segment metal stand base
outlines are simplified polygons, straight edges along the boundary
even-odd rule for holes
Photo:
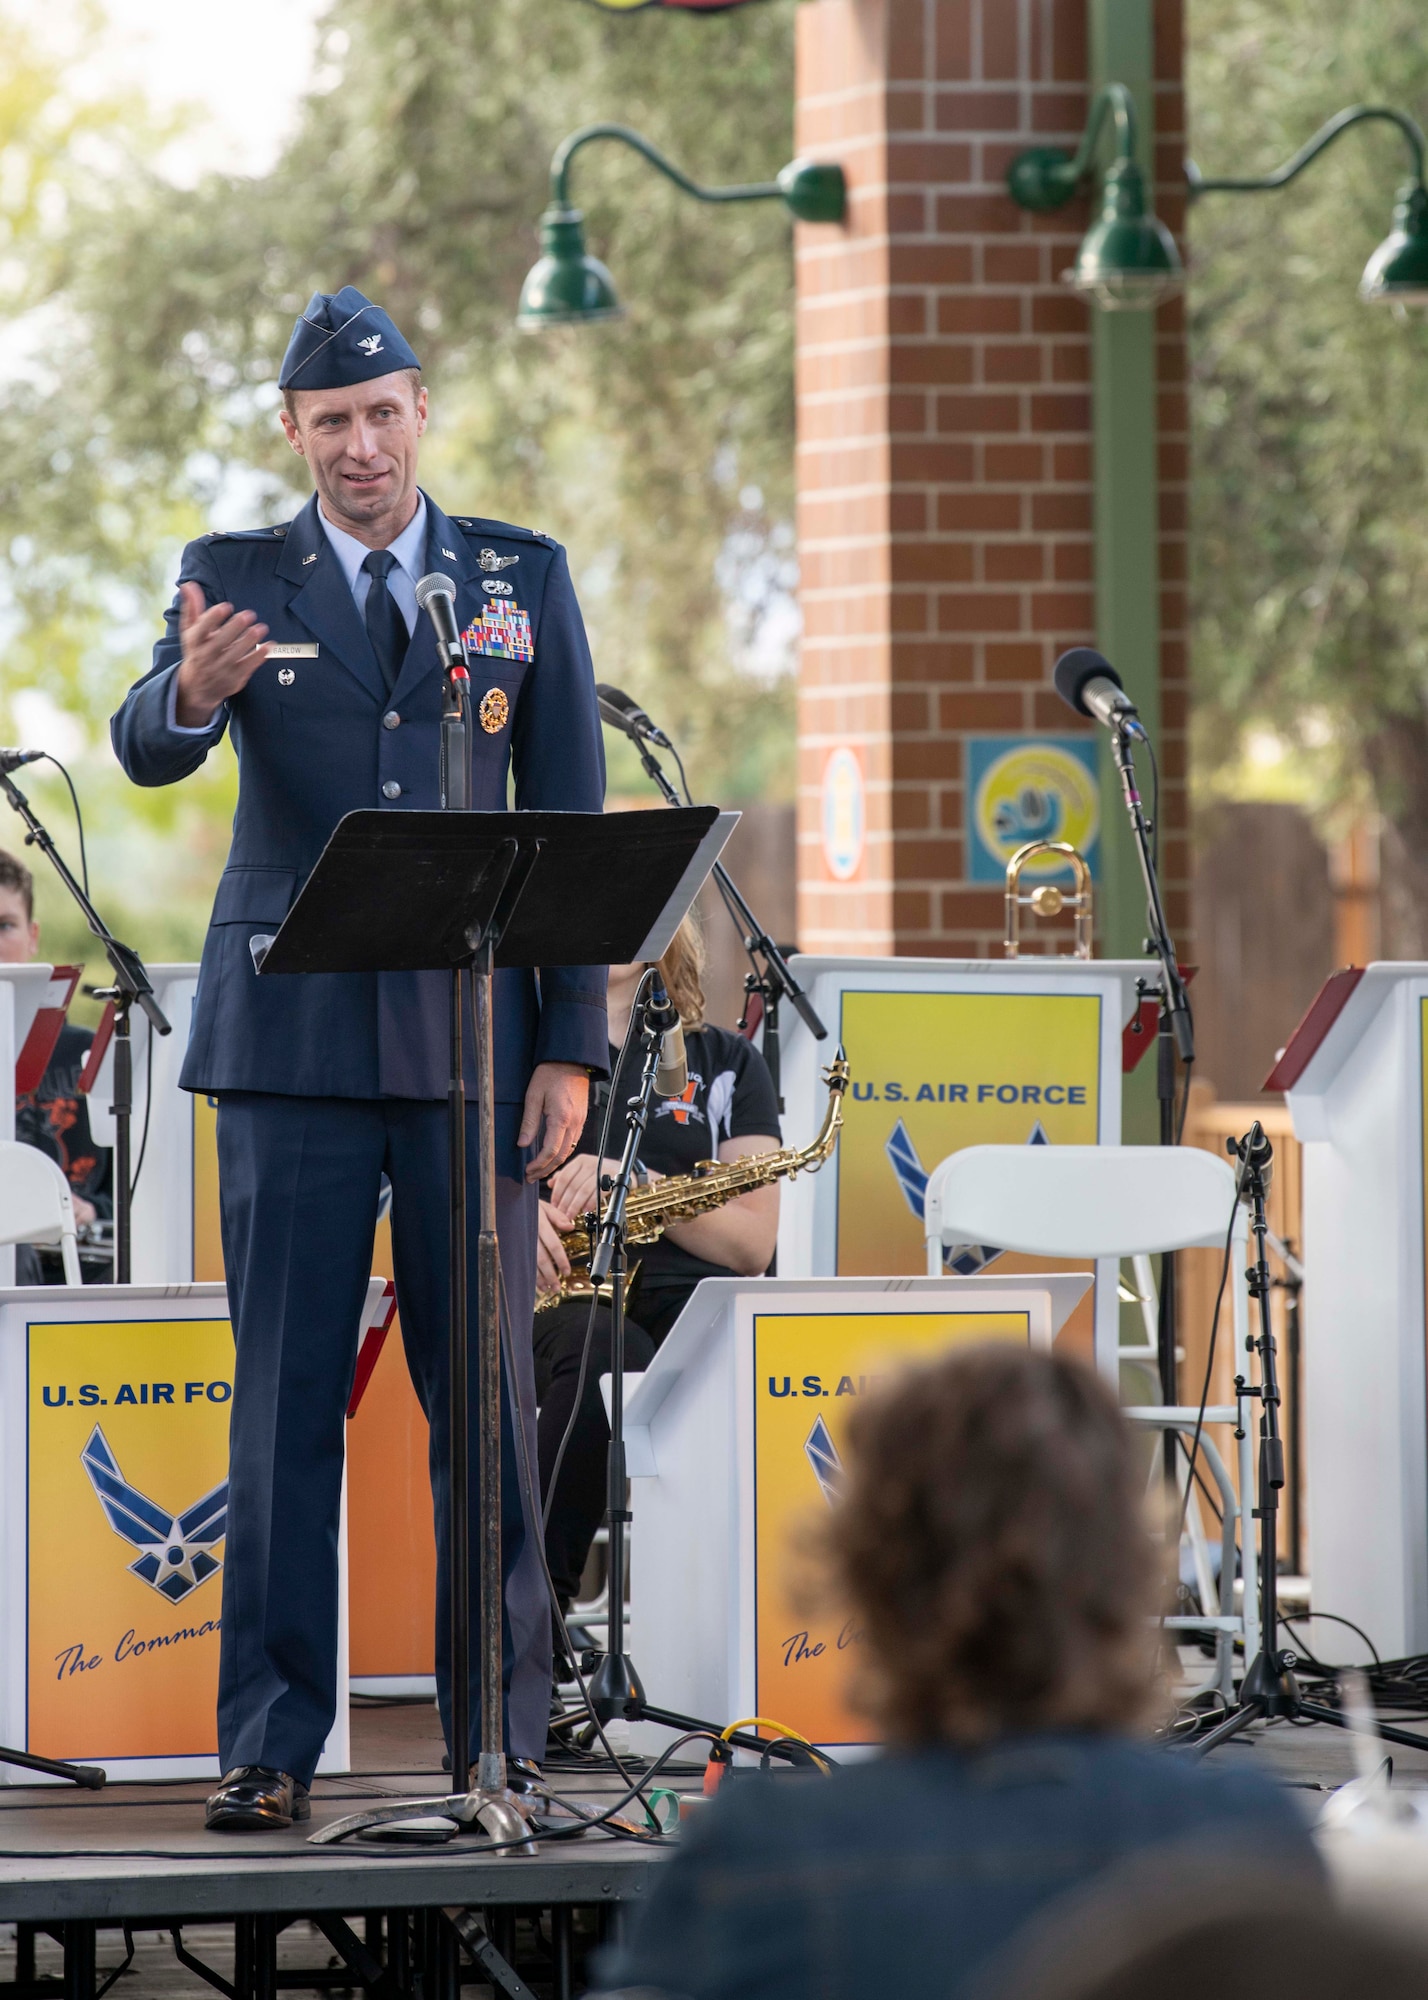
[[[1322,1723],[1349,1731],[1354,1727],[1347,1717],[1335,1709],[1303,1700],[1295,1676],[1284,1655],[1276,1655],[1271,1666],[1262,1653],[1253,1661],[1241,1685],[1241,1699],[1232,1713],[1191,1746],[1201,1757],[1240,1733],[1256,1721],[1276,1719]],[[1386,1741],[1428,1751],[1428,1738],[1375,1719],[1376,1733]]]

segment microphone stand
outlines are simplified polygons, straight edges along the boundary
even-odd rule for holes
[[[1174,1146],[1180,1141],[1176,1120],[1176,1054],[1188,1068],[1195,1056],[1193,1023],[1186,990],[1164,912],[1156,866],[1152,832],[1137,785],[1131,745],[1142,726],[1131,717],[1119,712],[1111,724],[1113,755],[1128,812],[1146,895],[1150,935],[1146,946],[1160,961],[1160,981],[1157,987],[1137,981],[1137,993],[1158,1001],[1157,1082],[1160,1146]],[[1178,1327],[1177,1266],[1173,1251],[1162,1254],[1158,1328],[1158,1366],[1163,1402],[1169,1407],[1178,1401],[1177,1336]],[[1178,1442],[1174,1432],[1166,1430],[1163,1445],[1166,1484],[1174,1486]]]
[[[1260,1358],[1260,1382],[1254,1386],[1238,1373],[1235,1380],[1237,1406],[1248,1396],[1260,1401],[1257,1513],[1261,1523],[1260,1600],[1260,1652],[1247,1666],[1236,1707],[1194,1745],[1201,1757],[1261,1718],[1321,1722],[1348,1730],[1354,1726],[1343,1711],[1303,1699],[1294,1671],[1296,1653],[1278,1648],[1277,1537],[1279,1494],[1286,1482],[1284,1452],[1279,1427],[1280,1394],[1270,1307],[1271,1280],[1266,1255],[1266,1199],[1273,1149],[1257,1120],[1243,1140],[1227,1142],[1227,1150],[1239,1156],[1241,1197],[1249,1201],[1256,1259],[1248,1274],[1248,1290],[1258,1309],[1259,1329],[1249,1342]],[[1428,1750],[1428,1737],[1379,1722],[1377,1732],[1386,1741]],[[1235,1435],[1244,1436],[1242,1415]]]
[[[115,976],[115,986],[100,993],[115,1003],[114,1111],[116,1122],[115,1173],[115,1240],[119,1282],[129,1282],[130,1236],[129,1119],[132,1108],[132,1073],[129,1034],[129,1007],[137,999],[159,1033],[168,1034],[171,1027],[152,997],[152,987],[137,953],[116,941],[57,851],[53,841],[24,794],[6,772],[0,771],[0,789],[27,826],[25,844],[38,846],[45,853],[83,913],[91,933],[102,942]],[[0,1763],[57,1777],[90,1789],[102,1788],[107,1780],[103,1768],[78,1765],[0,1746]]]
[[[754,971],[745,979],[747,995],[759,994],[763,1003],[763,1057],[769,1070],[780,1112],[784,1109],[781,1081],[780,1003],[785,1000],[792,1004],[817,1041],[826,1039],[828,1032],[776,942],[765,930],[721,862],[715,862],[712,873],[743,935],[743,945]],[[678,792],[653,754],[645,738],[627,729],[646,771],[669,805],[677,807],[682,803]]]
[[[120,1283],[131,1282],[131,1239],[132,1185],[130,1164],[133,1087],[131,1009],[137,1003],[159,1035],[168,1035],[172,1028],[153,996],[153,987],[138,953],[115,938],[70,870],[28,800],[9,774],[0,770],[0,790],[27,827],[24,844],[38,846],[47,857],[85,918],[89,931],[100,942],[112,968],[114,984],[96,990],[96,997],[112,1002],[114,1014],[113,1114],[115,1121],[114,1176],[114,1220],[115,1280]]]
[[[591,1263],[591,1283],[597,1288],[610,1282],[610,1355],[611,1359],[610,1440],[607,1457],[608,1565],[608,1624],[605,1649],[593,1662],[588,1689],[592,1709],[602,1723],[616,1717],[631,1719],[648,1714],[640,1677],[625,1650],[625,1601],[628,1527],[632,1518],[629,1506],[624,1431],[625,1299],[628,1265],[625,1231],[626,1206],[634,1170],[649,1119],[663,1039],[653,1019],[650,998],[640,1001],[642,1064],[638,1090],[628,1103],[626,1138],[618,1170],[609,1184],[602,1223]]]

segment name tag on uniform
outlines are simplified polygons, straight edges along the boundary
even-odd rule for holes
[[[304,642],[300,643],[279,643],[271,644],[268,649],[269,657],[281,659],[315,658],[319,656],[319,646],[317,642]]]

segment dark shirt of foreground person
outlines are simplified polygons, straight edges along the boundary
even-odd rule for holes
[[[1104,1386],[1082,1365],[999,1342],[943,1356],[861,1407],[850,1429],[845,1496],[827,1519],[828,1601],[851,1608],[866,1635],[857,1698],[891,1747],[883,1757],[823,1777],[737,1777],[694,1819],[621,1950],[603,1966],[605,1990],[711,2000],[976,2000],[1025,1925],[1125,1862],[1163,1851],[1165,1876],[1209,1855],[1244,1871],[1319,1878],[1321,1868],[1293,1797],[1243,1769],[1200,1766],[1134,1738],[1154,1715],[1155,1553],[1141,1513],[1142,1480],[1124,1423]]]

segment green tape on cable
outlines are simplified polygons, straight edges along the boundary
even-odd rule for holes
[[[677,1830],[680,1818],[680,1794],[669,1788],[657,1787],[648,1794],[644,1802],[646,1813],[654,1829],[661,1834]]]

